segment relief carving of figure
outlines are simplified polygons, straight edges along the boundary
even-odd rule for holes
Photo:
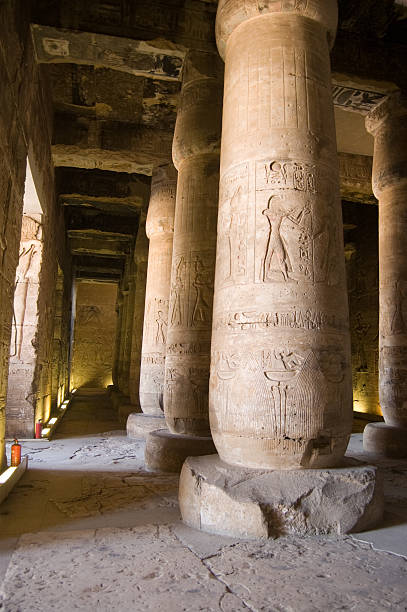
[[[196,292],[196,296],[191,319],[191,325],[195,326],[200,323],[204,323],[209,320],[210,312],[210,305],[208,297],[209,281],[207,272],[200,258],[196,256],[195,263],[195,276],[192,282]]]
[[[233,195],[230,201],[230,216],[227,221],[227,228],[229,264],[228,278],[233,279],[239,276],[244,276],[246,271],[246,231],[247,215],[242,203],[242,189],[240,185]]]
[[[275,265],[273,262],[276,257],[277,263],[285,281],[288,281],[288,272],[292,270],[289,256],[281,235],[281,225],[287,214],[283,208],[278,206],[281,201],[278,196],[271,196],[268,201],[267,208],[261,212],[268,219],[269,225],[269,235],[263,269],[263,281],[272,280],[273,265]]]
[[[353,328],[357,339],[357,346],[358,358],[359,364],[356,371],[363,372],[368,371],[368,365],[366,352],[365,347],[366,337],[371,325],[363,320],[361,312],[356,313],[356,323]]]
[[[179,326],[183,324],[183,311],[182,298],[184,287],[184,282],[182,276],[183,272],[185,268],[185,262],[184,257],[180,257],[178,262],[176,266],[176,272],[175,279],[172,285],[173,301],[171,316],[171,324],[175,326]]]
[[[21,355],[23,340],[23,329],[27,303],[27,295],[30,282],[34,281],[38,281],[41,258],[41,248],[42,228],[40,223],[28,216],[23,216],[22,239],[20,246],[19,261],[16,273],[16,280],[14,298],[14,309],[12,327],[11,352],[11,356],[21,359]]]
[[[157,326],[156,337],[156,343],[158,344],[160,343],[165,344],[166,340],[166,334],[167,322],[163,317],[163,313],[160,309],[157,314],[156,322]]]

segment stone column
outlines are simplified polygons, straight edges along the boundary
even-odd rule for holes
[[[287,531],[309,533],[348,530],[364,512],[353,513],[349,524],[342,513],[346,505],[340,483],[336,491],[335,470],[325,469],[340,465],[348,443],[352,420],[351,354],[337,155],[330,72],[329,44],[334,41],[337,19],[336,0],[283,0],[261,3],[256,0],[220,0],[217,15],[217,43],[225,64],[225,77],[215,293],[214,300],[209,408],[212,434],[219,456],[187,459],[181,475],[180,501],[183,520],[196,527],[232,535],[263,536]],[[323,507],[318,518],[302,497],[319,499]],[[337,504],[340,511],[333,513],[328,509]],[[332,500],[328,491],[327,482],[332,483]],[[364,488],[363,473],[357,487]],[[325,468],[318,470],[304,472],[303,468]],[[352,499],[352,492],[345,485],[346,493]],[[350,477],[341,473],[339,481]]]
[[[143,414],[134,414],[128,424],[128,434],[134,437],[145,437],[151,431],[165,427],[163,399],[166,341],[167,332],[171,271],[177,173],[172,163],[156,167],[153,173],[151,188],[151,194],[146,223],[146,232],[150,242],[147,274],[145,310],[140,377],[140,404]]]
[[[406,240],[407,230],[407,97],[398,92],[385,100],[373,110],[367,118],[365,127],[374,135],[373,180],[373,191],[379,202],[379,387],[380,403],[385,423],[371,423],[364,430],[364,450],[398,458],[407,457],[407,254]]]
[[[218,57],[212,53],[190,52],[185,61],[183,82],[173,144],[173,160],[178,172],[170,298],[165,369],[164,403],[165,419],[172,434],[192,437],[187,454],[208,452],[214,448],[211,441],[208,414],[208,393],[210,358],[210,344],[216,240],[216,230],[219,172],[219,150],[220,146],[223,67]],[[153,444],[152,439],[147,441],[146,460],[150,467],[170,468],[160,464],[160,443],[165,444],[166,461],[169,452],[168,445],[172,445],[176,454],[180,451],[183,458],[188,442],[167,435],[166,439]],[[178,454],[175,463],[180,467]]]
[[[134,254],[135,268],[135,291],[133,317],[132,334],[131,351],[129,377],[129,391],[131,403],[139,409],[140,405],[139,394],[140,370],[142,339],[144,315],[145,296],[147,268],[149,245],[145,230],[146,224],[146,214],[143,210],[140,216],[139,227],[136,241]]]

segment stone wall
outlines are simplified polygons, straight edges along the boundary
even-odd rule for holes
[[[50,394],[53,326],[57,260],[66,272],[66,279],[70,278],[65,251],[63,212],[55,208],[54,175],[50,148],[52,124],[51,98],[47,92],[47,85],[42,69],[36,65],[29,28],[29,2],[5,0],[0,6],[0,121],[0,296],[1,306],[0,343],[0,458],[4,457],[3,444],[5,427],[9,353],[12,328],[13,305],[16,271],[19,260],[25,177],[28,156],[43,214],[42,223],[42,271],[39,278],[38,307],[38,324],[33,347],[35,355],[29,402],[31,406],[29,413],[21,412],[18,402],[13,404],[13,385],[9,386],[10,409],[7,413],[7,434],[32,435],[35,418],[47,418],[51,407]]]
[[[378,207],[367,204],[359,204],[352,202],[343,202],[344,231],[345,235],[345,252],[347,272],[352,348],[353,403],[354,411],[381,415],[378,392],[378,331],[379,309],[378,274]]]
[[[111,283],[83,281],[77,284],[76,309],[73,349],[72,372],[72,386],[76,388],[82,387],[103,388],[112,383],[112,369],[117,319],[116,310],[117,284]]]

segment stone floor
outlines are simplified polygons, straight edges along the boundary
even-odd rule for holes
[[[289,537],[266,541],[241,541],[200,533],[183,526],[179,519],[176,476],[147,472],[143,464],[143,442],[127,439],[113,415],[104,394],[81,394],[76,396],[54,440],[25,442],[22,451],[29,456],[29,469],[0,509],[0,609],[8,612],[89,611],[109,611],[123,607],[132,611],[243,611],[288,612],[350,610],[361,612],[407,610],[407,461],[382,461],[386,493],[386,513],[384,525],[372,532],[342,537],[299,538]],[[361,434],[353,434],[351,445],[352,456],[362,457]]]

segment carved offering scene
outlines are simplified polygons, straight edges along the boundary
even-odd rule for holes
[[[321,178],[314,165],[304,162],[280,159],[256,163],[256,225],[255,252],[256,282],[286,282],[325,283],[331,276],[331,270],[336,251],[335,239],[338,230],[332,198],[334,197],[328,183]],[[326,199],[324,208],[316,198],[317,190],[319,198],[322,192]]]

